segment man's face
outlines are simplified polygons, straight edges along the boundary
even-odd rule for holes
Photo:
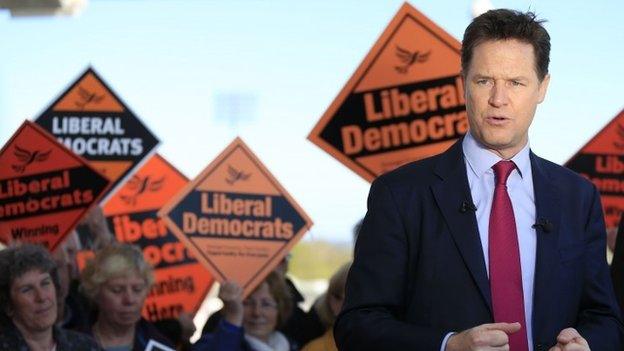
[[[528,139],[528,129],[532,121],[537,105],[542,102],[545,96],[549,81],[549,74],[540,83],[535,68],[535,57],[532,45],[514,39],[483,42],[474,48],[472,60],[468,70],[465,74],[466,107],[472,135],[486,147],[504,158],[510,158],[523,148]]]

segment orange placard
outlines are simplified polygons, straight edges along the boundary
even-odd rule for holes
[[[88,165],[86,161],[60,144],[48,133],[32,122],[25,121],[0,151],[0,241],[7,243],[18,241],[41,243],[51,251],[60,244],[68,233],[74,228],[85,213],[97,202],[109,185],[109,181]]]
[[[93,167],[113,182],[109,192],[104,197],[105,202],[137,165],[154,151],[159,141],[141,121],[122,101],[92,68],[88,68],[71,86],[34,121],[52,134],[63,144],[89,161]]]
[[[185,246],[167,228],[162,219],[157,217],[157,211],[188,183],[188,179],[160,155],[155,154],[113,195],[103,208],[104,214],[118,241],[137,245],[142,248],[146,261],[150,262],[155,269],[155,282],[147,298],[143,308],[143,317],[152,321],[168,318],[175,318],[182,311],[195,315],[213,282],[213,278],[203,265],[197,261]]]
[[[467,132],[468,124],[465,109],[463,81],[460,75],[460,43],[406,2],[400,9],[347,83],[308,136],[310,140],[368,181],[405,163],[437,154],[447,149],[454,141]]]
[[[600,131],[567,162],[565,166],[581,174],[593,182],[601,194],[601,200],[605,216],[606,228],[617,228],[624,208],[624,109]]]
[[[169,228],[194,252],[199,261],[207,267],[218,281],[233,280],[239,283],[244,289],[244,294],[248,295],[280,262],[290,249],[304,234],[313,223],[308,216],[246,145],[238,137],[195,179],[189,184],[159,212]]]

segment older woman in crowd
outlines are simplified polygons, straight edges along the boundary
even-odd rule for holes
[[[193,351],[293,351],[298,349],[294,343],[276,329],[289,318],[293,305],[289,290],[284,280],[278,273],[272,272],[267,277],[246,299],[242,298],[243,289],[235,282],[226,282],[220,287],[219,298],[224,302],[223,316],[214,333],[204,334],[200,340],[193,347]]]
[[[156,330],[152,324],[141,318],[141,313],[144,303],[154,279],[152,267],[146,262],[140,249],[129,244],[113,243],[97,253],[94,259],[88,262],[81,276],[81,286],[84,292],[93,303],[97,313],[97,318],[91,327],[90,332],[101,347],[110,351],[144,351],[148,344],[156,342],[169,348],[173,348],[170,342]]]
[[[320,337],[311,341],[310,343],[306,344],[302,351],[338,351],[333,336],[333,325],[342,307],[345,292],[346,280],[351,263],[349,262],[340,267],[333,275],[330,279],[327,291],[317,299],[312,308],[315,310],[326,328],[326,332]]]
[[[21,246],[11,247],[0,251],[0,350],[33,351],[83,351],[100,350],[97,344],[88,336],[74,332],[61,329],[55,325],[58,315],[58,309],[57,300],[59,288],[59,279],[56,266],[50,254],[40,246],[26,244]]]

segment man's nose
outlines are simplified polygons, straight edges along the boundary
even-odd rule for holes
[[[508,92],[506,87],[503,83],[499,82],[495,82],[490,92],[489,105],[496,107],[500,107],[506,105],[508,102]]]

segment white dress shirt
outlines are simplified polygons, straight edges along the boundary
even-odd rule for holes
[[[529,351],[533,351],[532,324],[532,315],[534,276],[536,255],[536,230],[532,227],[536,221],[534,188],[529,153],[529,143],[510,159],[516,166],[507,180],[507,190],[511,200],[516,224],[520,254],[525,316],[526,321],[518,321],[526,327]],[[491,167],[503,158],[485,148],[469,132],[465,135],[462,145],[466,167],[468,181],[473,202],[476,207],[476,216],[486,269],[489,277],[489,239],[489,221],[493,198],[495,183],[494,173]],[[453,333],[448,333],[443,341],[441,350],[445,349],[448,339]]]

